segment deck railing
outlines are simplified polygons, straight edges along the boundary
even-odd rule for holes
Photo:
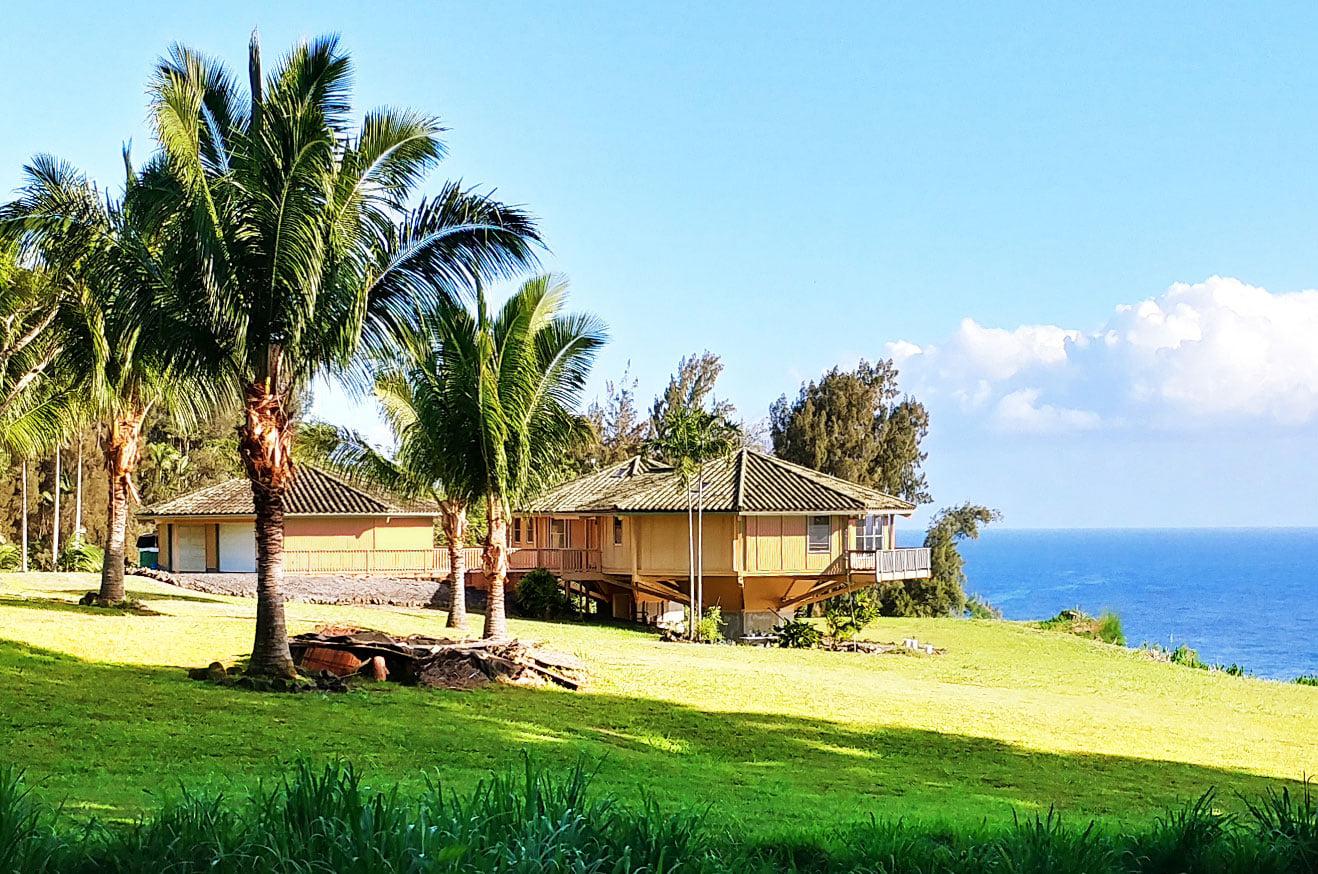
[[[284,570],[291,574],[344,573],[446,576],[451,570],[448,548],[427,549],[341,549],[285,550],[284,555]],[[601,551],[579,548],[510,547],[509,552],[509,570],[522,571],[544,568],[561,573],[599,571]],[[465,547],[462,554],[468,571],[479,571],[482,565],[482,550],[478,547]]]
[[[893,580],[927,578],[930,574],[931,568],[930,549],[922,547],[868,551],[864,550],[848,550],[847,558],[851,572],[865,574],[873,573],[878,580]]]

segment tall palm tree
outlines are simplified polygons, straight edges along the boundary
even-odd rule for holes
[[[703,522],[704,472],[707,462],[733,451],[740,442],[740,430],[720,413],[693,406],[669,406],[653,424],[654,435],[648,447],[649,451],[676,467],[683,483],[688,513],[688,637],[694,640],[697,635],[697,624],[703,613]]]
[[[465,543],[469,509],[481,490],[483,480],[481,468],[471,463],[477,445],[464,409],[454,407],[444,389],[446,376],[438,347],[434,342],[413,341],[399,357],[376,364],[374,392],[394,436],[395,452],[386,455],[350,429],[328,426],[317,431],[318,443],[314,455],[318,461],[353,479],[410,497],[433,500],[439,509],[450,562],[447,627],[463,630],[467,624]]]
[[[178,342],[194,344],[243,386],[243,410],[237,445],[255,502],[258,576],[256,629],[250,672],[291,677],[295,672],[287,643],[281,587],[285,497],[295,475],[290,401],[317,373],[348,372],[358,351],[380,356],[418,319],[419,308],[445,296],[457,297],[480,280],[514,275],[533,263],[538,236],[528,215],[453,183],[409,211],[407,205],[425,175],[444,155],[439,121],[414,112],[388,109],[369,111],[359,129],[351,126],[350,61],[334,36],[297,45],[267,73],[255,33],[249,51],[247,94],[222,65],[181,46],[160,62],[153,85],[151,115],[161,151],[147,185],[177,261],[190,281],[176,283],[163,303],[190,323]]]
[[[100,442],[107,474],[107,526],[98,602],[110,605],[124,600],[127,523],[131,504],[139,499],[134,477],[141,461],[143,423],[154,408],[189,424],[234,395],[223,378],[217,378],[190,345],[177,343],[178,324],[169,310],[155,305],[175,279],[156,228],[138,197],[140,182],[125,154],[126,180],[123,200],[105,197],[75,168],[48,156],[38,156],[25,170],[26,180],[18,199],[0,209],[0,228],[17,237],[33,255],[73,283],[78,292],[73,307],[80,320],[63,354],[79,375],[78,388],[85,415],[99,422]]]
[[[442,382],[437,385],[447,407],[464,412],[465,432],[475,438],[451,447],[469,454],[462,461],[480,472],[480,495],[485,498],[488,524],[481,565],[489,588],[483,636],[494,640],[507,637],[505,586],[508,568],[508,522],[513,506],[557,475],[567,451],[590,436],[589,425],[576,411],[594,358],[606,338],[604,324],[592,315],[564,313],[567,281],[547,274],[525,281],[496,312],[490,308],[483,288],[478,288],[474,311],[454,305],[437,309],[432,336]]]

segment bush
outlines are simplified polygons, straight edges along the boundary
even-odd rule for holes
[[[1318,687],[1318,675],[1307,674],[1296,677],[1293,682],[1300,685],[1313,686]]]
[[[722,618],[721,609],[718,605],[706,609],[703,618],[696,623],[696,632],[697,640],[709,642],[716,642],[723,639],[723,629],[726,625],[726,621]]]
[[[546,569],[540,568],[527,573],[519,582],[513,594],[512,605],[518,614],[529,618],[550,619],[570,617],[576,615],[576,609],[571,599],[563,588],[560,579]]]
[[[1078,609],[1061,611],[1056,616],[1038,623],[1040,629],[1060,631],[1124,647],[1126,641],[1119,616],[1109,611],[1096,618]]]
[[[18,572],[21,568],[21,549],[18,545],[10,543],[0,537],[0,572]]]
[[[775,628],[775,632],[778,636],[779,647],[788,648],[808,649],[818,647],[822,640],[822,633],[814,624],[803,620],[794,619],[786,621]]]
[[[1003,613],[999,608],[977,595],[970,595],[965,602],[964,613],[969,618],[987,620],[1003,620]]]
[[[881,611],[881,599],[879,593],[872,587],[832,598],[825,602],[825,618],[830,636],[836,640],[843,641],[852,639],[865,627],[877,619]]]
[[[93,573],[102,571],[104,561],[104,552],[102,548],[79,537],[74,537],[61,552],[57,566],[60,571]]]

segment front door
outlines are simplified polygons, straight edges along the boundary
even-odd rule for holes
[[[205,528],[201,525],[175,525],[173,563],[174,570],[184,572],[205,572],[207,568],[206,563]]]

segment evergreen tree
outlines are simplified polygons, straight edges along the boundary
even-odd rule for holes
[[[781,458],[892,494],[917,504],[931,501],[922,467],[927,454],[920,449],[929,426],[928,413],[923,404],[909,397],[900,397],[897,369],[889,359],[872,364],[863,360],[853,372],[834,367],[817,381],[804,384],[794,401],[784,395],[770,407],[770,435],[773,451]]]

